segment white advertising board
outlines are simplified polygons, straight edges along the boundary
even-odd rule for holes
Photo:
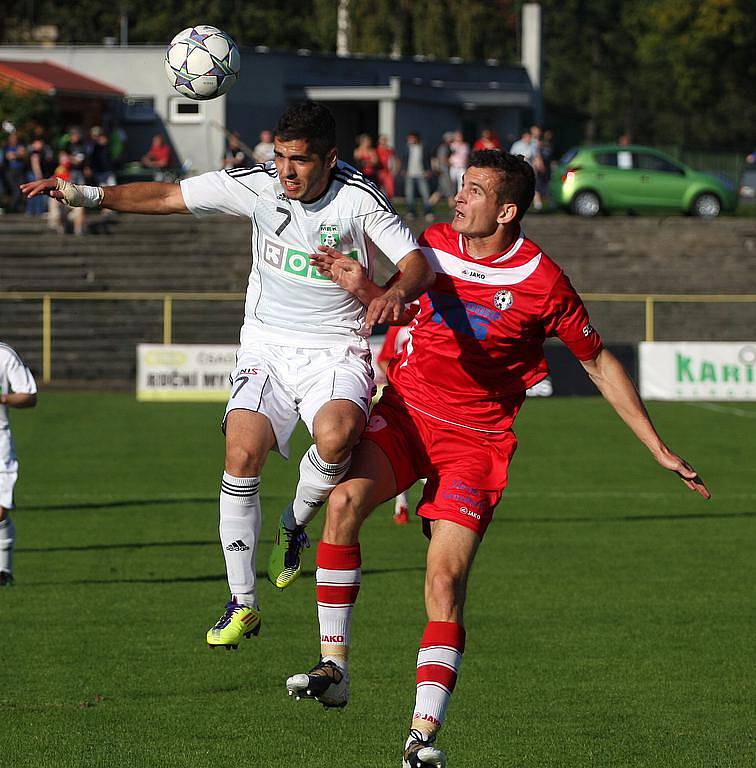
[[[229,394],[229,376],[235,366],[237,345],[178,345],[138,344],[137,349],[137,374],[136,393],[138,401],[178,401],[193,402],[210,401],[225,402]],[[380,390],[386,383],[385,375],[375,362],[384,341],[384,336],[378,336],[370,339],[376,383]],[[552,383],[548,378],[526,392],[528,396],[552,396]]]
[[[229,392],[229,376],[235,365],[235,358],[238,345],[170,345],[138,344],[137,349],[137,399],[143,401],[211,401],[226,402]]]
[[[639,344],[639,367],[641,396],[646,399],[669,400],[756,400],[756,342],[654,342]]]

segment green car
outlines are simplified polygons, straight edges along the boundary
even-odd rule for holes
[[[737,203],[736,191],[715,177],[695,170],[657,150],[641,146],[603,145],[571,149],[562,157],[550,183],[550,191],[556,204],[580,216],[591,217],[603,212],[618,210],[638,211],[652,209],[667,209],[709,218],[718,216],[722,211],[734,211]]]

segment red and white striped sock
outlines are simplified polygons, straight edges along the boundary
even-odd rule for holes
[[[427,733],[433,733],[443,724],[450,696],[454,689],[465,643],[465,630],[461,625],[454,622],[442,622],[428,621],[423,635],[417,661],[417,680],[416,699],[411,728]]]
[[[348,656],[350,637],[351,613],[359,591],[361,573],[360,569],[361,559],[359,544],[346,546],[329,544],[321,541],[318,546],[316,558],[316,590],[321,642],[321,656],[324,661],[332,661],[346,672],[348,665]]]

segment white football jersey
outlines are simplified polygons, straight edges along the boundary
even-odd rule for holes
[[[15,351],[7,344],[0,342],[0,393],[5,394],[12,392],[33,394],[37,392],[36,383],[30,371]],[[7,405],[0,404],[0,472],[6,471],[11,472],[16,471],[17,467],[16,455],[9,422]]]
[[[348,164],[338,161],[328,189],[316,202],[304,203],[286,197],[273,161],[253,167],[212,172],[181,181],[181,187],[186,207],[196,216],[223,213],[249,217],[252,222],[251,250],[252,266],[248,284],[241,343],[259,339],[292,346],[324,347],[341,342],[351,343],[358,339],[365,315],[365,308],[357,298],[317,272],[308,259],[320,245],[329,245],[359,261],[372,280],[377,245],[394,264],[418,247],[415,239],[382,192]]]

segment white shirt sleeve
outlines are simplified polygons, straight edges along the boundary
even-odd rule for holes
[[[416,239],[410,230],[396,214],[380,209],[366,215],[364,219],[365,232],[373,243],[390,259],[392,263],[396,264],[410,252],[419,248]]]
[[[38,391],[35,380],[29,369],[17,355],[13,354],[8,356],[6,367],[7,378],[11,391],[17,393],[34,394]]]
[[[186,207],[194,215],[198,217],[220,213],[251,217],[259,194],[247,180],[253,176],[234,176],[225,171],[214,171],[185,179],[179,182]],[[266,174],[255,174],[260,177]]]

